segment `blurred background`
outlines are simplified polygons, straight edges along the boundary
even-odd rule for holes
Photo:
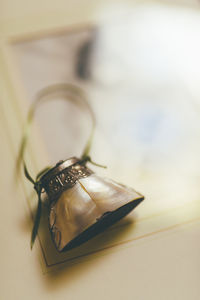
[[[97,126],[91,153],[93,160],[108,166],[108,171],[97,171],[140,191],[146,196],[147,202],[140,208],[143,217],[199,200],[200,192],[199,186],[200,174],[200,87],[199,83],[200,73],[200,14],[198,2],[183,1],[176,2],[139,1],[131,3],[118,2],[100,6],[93,13],[93,24],[79,26],[43,36],[25,39],[13,44],[12,48],[21,80],[28,100],[33,101],[37,92],[48,85],[60,82],[69,82],[78,85],[86,91],[90,104],[96,114]],[[81,154],[90,130],[90,120],[88,115],[84,113],[72,103],[64,103],[61,98],[56,101],[43,105],[38,109],[37,119],[49,160],[53,164],[62,159]]]
[[[165,0],[161,1],[121,0],[62,0],[24,1],[0,0],[0,133],[1,137],[0,158],[2,174],[0,179],[1,207],[0,211],[1,229],[1,279],[0,298],[8,300],[19,299],[126,299],[199,300],[199,241],[200,155],[200,4],[199,0]],[[99,164],[107,165],[107,170],[90,166],[97,173],[134,188],[145,196],[145,200],[124,220],[85,245],[71,252],[58,254],[50,241],[50,236],[43,234],[41,225],[38,239],[32,252],[29,246],[32,221],[38,197],[31,198],[33,187],[23,176],[20,185],[13,175],[25,116],[38,91],[49,85],[61,82],[76,84],[86,92],[89,103],[94,111],[97,124],[91,152],[92,159]],[[74,104],[58,97],[53,101],[43,104],[38,108],[26,158],[32,177],[45,166],[70,157],[81,155],[91,128],[90,116]],[[48,220],[44,221],[40,223],[48,230]]]

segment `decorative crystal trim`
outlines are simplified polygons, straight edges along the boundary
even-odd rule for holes
[[[80,160],[74,164],[70,166],[67,167],[61,171],[59,167],[57,174],[55,168],[52,169],[52,176],[51,173],[51,169],[48,173],[48,177],[44,175],[41,179],[42,185],[46,192],[50,200],[52,201],[56,198],[65,190],[70,188],[74,186],[79,179],[87,177],[93,173],[90,169],[88,169],[83,163],[82,165]]]

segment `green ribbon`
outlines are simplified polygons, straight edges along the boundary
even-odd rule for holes
[[[38,173],[35,180],[32,177],[29,172],[24,158],[24,154],[30,134],[30,130],[34,115],[36,110],[41,102],[60,96],[66,100],[77,104],[81,106],[82,104],[89,112],[91,117],[92,123],[91,131],[88,139],[85,146],[81,159],[86,162],[89,162],[97,166],[105,168],[105,166],[102,166],[93,162],[90,157],[89,154],[91,147],[94,134],[95,126],[95,118],[92,110],[90,106],[82,89],[72,84],[63,83],[59,84],[55,84],[47,87],[41,90],[36,97],[36,99],[31,106],[28,115],[27,120],[25,124],[19,154],[18,161],[18,165],[23,162],[24,169],[24,173],[26,177],[33,185],[38,197],[38,204],[31,236],[31,250],[37,235],[41,217],[42,211],[42,201],[41,199],[42,187],[40,179],[51,167],[47,167]]]
[[[35,239],[37,235],[41,217],[42,211],[42,200],[41,202],[42,185],[40,179],[51,167],[46,167],[45,169],[38,173],[38,174],[35,181],[34,180],[30,175],[29,173],[26,165],[24,161],[24,173],[26,178],[34,185],[34,190],[35,188],[38,198],[38,204],[33,227],[31,237],[31,249],[32,249]]]

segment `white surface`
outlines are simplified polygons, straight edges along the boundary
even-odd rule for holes
[[[67,1],[51,1],[47,3],[39,1],[29,2],[20,0],[16,2],[7,0],[2,2],[4,7],[1,13],[6,21],[0,29],[3,33],[0,52],[0,72],[1,88],[0,132],[2,144],[0,148],[1,178],[1,206],[0,215],[1,225],[0,229],[1,247],[0,263],[1,267],[0,282],[0,298],[4,300],[45,299],[68,299],[72,300],[85,299],[123,299],[184,300],[198,300],[200,296],[199,279],[200,275],[199,256],[200,247],[199,242],[200,225],[196,222],[172,228],[153,235],[145,235],[132,243],[127,247],[120,247],[120,251],[114,251],[115,247],[105,255],[100,255],[76,264],[70,267],[63,266],[59,270],[43,274],[39,262],[41,250],[36,243],[34,250],[30,251],[29,244],[31,227],[29,214],[26,199],[21,189],[16,191],[13,177],[16,151],[21,131],[19,127],[20,119],[16,117],[18,107],[16,103],[19,98],[16,92],[16,82],[13,78],[13,67],[5,53],[4,34],[21,36],[22,32],[29,36],[31,32],[38,33],[41,29],[50,31],[54,28],[68,26],[72,23],[83,22],[86,9],[91,17],[92,5],[88,8],[83,0],[81,8],[71,10]],[[180,221],[195,214],[191,212],[191,204],[180,211]],[[109,154],[114,155],[113,150],[108,151],[108,143],[104,142],[105,156]],[[124,170],[121,180],[127,181],[127,167],[123,162]],[[156,223],[164,226],[163,215],[159,215],[159,221],[154,217]],[[173,220],[173,214],[177,217],[177,212],[168,211],[168,220]],[[100,120],[109,122],[110,113]],[[118,176],[116,170],[111,165],[111,173]],[[139,188],[139,182],[143,182],[143,176],[136,182]],[[130,172],[135,174],[135,169],[131,168]],[[98,160],[102,157],[104,153],[100,153]],[[107,142],[111,139],[108,131],[108,137]],[[197,177],[196,186],[200,185]],[[139,213],[145,215],[141,208]],[[101,141],[106,137],[103,133]],[[154,191],[156,185],[151,185]],[[196,210],[196,215],[199,215],[199,210]],[[147,226],[150,220],[146,218]],[[170,197],[172,202],[176,198]],[[130,181],[135,181],[128,176]],[[59,2],[60,8],[56,7]],[[120,158],[117,153],[116,158]]]

